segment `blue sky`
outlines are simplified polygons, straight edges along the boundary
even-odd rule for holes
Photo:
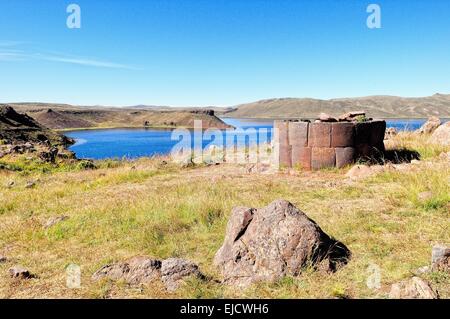
[[[274,97],[303,97],[326,98],[382,94],[409,96],[421,96],[450,92],[450,0],[371,1],[351,0],[322,1],[280,0],[151,0],[147,1],[129,0],[44,0],[0,0],[0,102],[34,101],[94,105],[130,105],[143,104],[185,106],[231,105]],[[367,7],[372,2],[381,6],[382,29],[369,29],[366,25]],[[66,8],[71,2],[81,6],[81,29],[68,29]]]

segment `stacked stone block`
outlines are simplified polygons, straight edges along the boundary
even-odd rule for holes
[[[279,147],[279,165],[286,167],[299,167],[306,170],[326,168],[327,167],[342,167],[354,163],[359,157],[376,157],[384,152],[384,135],[386,127],[386,122],[381,120],[374,120],[360,123],[352,122],[323,122],[311,123],[304,121],[280,121],[275,121],[274,126],[276,130],[275,141]]]

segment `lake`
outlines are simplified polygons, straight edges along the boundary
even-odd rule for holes
[[[162,155],[169,154],[172,149],[179,141],[179,139],[172,140],[172,129],[156,129],[134,128],[132,129],[107,129],[85,130],[73,131],[65,132],[65,135],[75,139],[77,143],[69,148],[80,158],[98,159],[113,158],[135,158],[147,156]],[[244,130],[250,128],[270,130],[267,133],[263,132],[246,140],[248,144],[251,144],[270,141],[271,137],[270,129],[273,128],[273,121],[269,120],[249,119],[224,118],[223,121],[235,127],[234,133],[238,138],[245,136]],[[412,119],[410,120],[401,119],[397,120],[387,120],[387,126],[396,128],[398,130],[416,130],[427,120],[423,119]],[[215,144],[218,142],[212,139],[198,142],[202,147],[206,147],[210,144]],[[191,145],[194,146],[195,139],[191,131]]]

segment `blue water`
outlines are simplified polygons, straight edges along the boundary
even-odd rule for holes
[[[69,148],[76,153],[77,157],[82,158],[98,159],[113,158],[134,158],[169,154],[172,149],[180,140],[180,138],[172,140],[172,130],[168,129],[143,129],[107,129],[76,131],[67,132],[66,135],[75,139],[77,143]],[[236,128],[235,132],[236,136],[244,136],[243,130],[250,128],[260,129],[264,128],[270,130],[273,126],[273,121],[269,120],[224,118],[223,120]],[[402,120],[387,120],[387,127],[394,127],[398,130],[416,130],[426,121],[422,119]],[[251,144],[270,141],[272,133],[268,132],[260,135],[251,137],[246,139],[246,144]],[[208,140],[199,141],[197,145],[201,144],[204,148],[210,144],[220,144],[220,140],[217,141],[212,138]],[[194,146],[194,142],[193,131],[190,131],[191,145]]]

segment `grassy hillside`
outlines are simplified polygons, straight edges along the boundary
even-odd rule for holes
[[[253,118],[315,118],[319,113],[323,112],[335,116],[351,111],[365,110],[369,117],[388,118],[426,118],[432,115],[445,118],[450,117],[450,95],[436,94],[432,96],[420,98],[407,98],[392,96],[375,96],[356,98],[348,98],[325,100],[313,99],[285,98],[264,100],[236,106],[235,111],[227,112],[224,116],[228,117]]]
[[[410,276],[417,268],[429,264],[432,244],[450,242],[449,220],[450,196],[447,183],[450,176],[450,163],[437,155],[449,148],[430,145],[426,137],[401,133],[389,144],[389,148],[405,148],[422,153],[422,161],[401,171],[388,171],[363,180],[351,181],[345,177],[346,169],[307,172],[263,174],[247,173],[246,167],[229,164],[183,168],[159,158],[145,159],[131,162],[99,161],[97,170],[84,170],[79,166],[47,167],[44,173],[26,158],[4,158],[0,161],[14,161],[21,170],[15,172],[0,170],[0,253],[10,259],[0,266],[0,298],[61,297],[111,298],[222,297],[332,298],[336,297],[385,298],[392,283]],[[234,206],[262,207],[279,198],[290,200],[319,224],[323,230],[346,244],[353,253],[350,263],[335,274],[307,271],[297,278],[288,277],[275,283],[258,284],[244,290],[224,286],[216,282],[189,281],[177,292],[170,294],[158,285],[135,287],[107,281],[93,282],[90,278],[95,271],[105,264],[138,255],[145,255],[161,258],[177,256],[195,261],[207,275],[220,279],[218,272],[212,265],[213,256],[222,243],[228,218]],[[82,289],[68,289],[65,285],[65,268],[72,263],[80,264],[82,272]],[[424,276],[440,291],[442,298],[450,298],[449,274],[434,272]],[[22,264],[39,277],[33,279],[18,281],[8,278],[7,269],[16,264]],[[381,288],[374,290],[367,288],[368,266],[377,264],[381,271]],[[43,225],[51,216],[66,215],[70,218],[46,230]],[[432,196],[422,201],[419,194],[431,190]],[[33,188],[24,187],[29,180],[37,181]],[[13,180],[14,186],[6,187]]]
[[[185,127],[190,128],[194,126],[194,120],[202,120],[203,128],[215,128],[224,129],[230,127],[212,113],[208,113],[207,110],[165,110],[118,108],[96,107],[85,107],[55,104],[31,103],[24,103],[22,104],[11,104],[17,111],[26,113],[40,123],[50,128],[57,129],[101,128],[112,127],[144,127],[145,125],[149,127]]]

